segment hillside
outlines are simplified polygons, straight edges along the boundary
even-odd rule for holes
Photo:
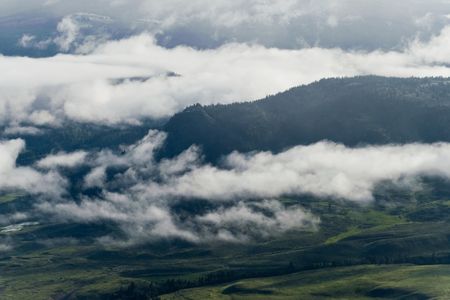
[[[408,265],[392,266],[370,266],[349,267],[297,273],[285,276],[238,281],[230,284],[181,291],[161,297],[164,299],[234,299],[300,299],[342,299],[412,299],[416,300],[437,299],[447,299],[450,295],[446,284],[449,280],[450,270],[448,265],[424,266],[412,266]]]
[[[164,127],[169,134],[164,155],[171,156],[176,155],[193,144],[201,145],[208,160],[214,160],[235,150],[242,152],[261,150],[279,151],[291,146],[312,143],[326,139],[352,146],[364,144],[373,144],[450,141],[450,100],[450,87],[448,79],[438,78],[414,79],[399,79],[368,76],[342,79],[325,79],[307,86],[301,86],[256,102],[207,106],[195,105],[174,116]]]

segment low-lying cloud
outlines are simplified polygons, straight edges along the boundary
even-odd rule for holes
[[[178,238],[195,243],[200,243],[216,241],[235,242],[240,243],[279,235],[289,230],[315,230],[321,220],[298,206],[286,207],[275,200],[267,200],[257,203],[248,203],[240,202],[230,207],[218,207],[205,214],[197,215],[182,216],[173,211],[169,206],[163,205],[156,201],[131,198],[123,194],[106,193],[104,199],[86,200],[79,205],[72,203],[61,203],[54,205],[45,202],[38,207],[41,211],[53,214],[58,220],[65,221],[93,223],[107,221],[117,223],[126,236],[120,240],[114,240],[109,237],[105,237],[100,240],[105,243],[126,244],[146,243],[150,240]]]
[[[71,153],[67,153],[61,152],[56,154],[50,155],[38,161],[36,164],[39,168],[47,169],[51,169],[55,168],[60,167],[72,168],[83,164],[87,156],[87,152],[81,151]]]
[[[210,165],[203,165],[192,168],[184,173],[168,177],[162,182],[141,182],[132,189],[144,197],[165,198],[195,198],[223,200],[262,198],[274,198],[286,195],[295,195],[308,194],[318,197],[340,198],[358,202],[365,202],[373,200],[373,192],[377,185],[385,181],[400,182],[404,179],[425,176],[440,176],[450,179],[450,144],[418,144],[348,148],[342,145],[329,142],[322,142],[312,145],[295,147],[285,152],[274,154],[267,152],[252,154],[233,153],[227,157],[223,168]]]
[[[30,167],[24,167],[16,166],[16,161],[19,155],[25,148],[25,142],[19,138],[14,140],[4,141],[0,141],[0,190],[5,191],[11,191],[22,190],[32,194],[43,194],[55,197],[63,193],[66,183],[66,181],[56,172],[51,171],[47,172],[40,172]]]
[[[277,154],[266,152],[245,154],[233,153],[224,158],[223,165],[217,166],[202,163],[200,149],[194,146],[173,159],[155,160],[155,154],[165,140],[165,133],[152,130],[142,140],[118,153],[107,150],[90,153],[82,163],[92,170],[85,176],[83,188],[88,189],[94,187],[101,192],[96,196],[80,195],[80,202],[62,198],[42,201],[37,204],[37,209],[53,220],[87,223],[112,222],[118,225],[126,237],[119,243],[132,244],[162,238],[178,238],[198,243],[215,240],[241,242],[278,235],[289,230],[312,230],[318,226],[321,220],[298,205],[286,205],[276,199],[308,195],[312,197],[351,201],[362,204],[374,201],[373,193],[379,185],[388,182],[405,186],[425,176],[436,176],[450,180],[450,143],[373,146],[350,148],[329,141],[306,146],[299,146]],[[203,201],[202,210],[189,212],[176,208],[187,201]],[[110,237],[101,242],[119,242]]]

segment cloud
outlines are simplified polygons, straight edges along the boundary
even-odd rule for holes
[[[120,194],[106,193],[104,199],[86,200],[79,204],[69,203],[60,203],[53,205],[46,203],[40,204],[39,209],[47,213],[52,213],[65,222],[84,222],[91,223],[109,221],[117,223],[126,235],[125,239],[119,240],[103,237],[102,242],[128,245],[139,243],[145,243],[151,240],[164,238],[169,239],[177,238],[196,243],[202,243],[215,241],[234,242],[240,243],[279,235],[289,230],[315,230],[321,220],[297,206],[287,208],[275,200],[266,200],[258,203],[250,204],[241,202],[234,206],[226,208],[220,207],[202,215],[181,218],[167,206],[131,198],[126,195]]]
[[[104,187],[107,177],[107,169],[113,167],[122,167],[139,166],[138,169],[129,169],[128,173],[124,174],[121,179],[128,176],[131,181],[135,180],[134,176],[138,176],[138,173],[153,174],[158,165],[156,163],[154,158],[156,153],[162,146],[166,138],[166,133],[155,130],[150,130],[147,135],[135,144],[127,147],[123,147],[121,155],[116,154],[109,150],[103,150],[95,154],[93,159],[88,163],[93,167],[89,173],[84,178],[84,185],[86,188],[99,187]],[[176,162],[167,167],[174,170],[178,167]]]
[[[50,46],[52,43],[56,45],[60,51],[65,53],[69,52],[82,53],[86,53],[94,49],[96,45],[102,42],[106,42],[110,35],[108,32],[108,27],[112,22],[112,18],[91,13],[76,13],[65,16],[57,25],[57,32],[55,37],[34,44],[39,50],[39,47]],[[25,34],[21,40],[27,36]]]
[[[53,40],[49,38],[42,40],[36,39],[38,38],[34,35],[28,34],[26,33],[22,35],[23,36],[19,39],[18,44],[23,48],[31,48],[42,50],[46,49],[54,42]]]
[[[7,252],[13,249],[12,245],[8,243],[4,242],[3,243],[0,239],[0,253],[5,252]]]
[[[381,184],[387,182],[404,185],[424,176],[436,176],[450,180],[450,143],[371,146],[351,148],[329,142],[322,142],[306,146],[299,146],[277,154],[266,152],[244,154],[236,153],[228,155],[220,166],[203,164],[199,147],[193,146],[173,159],[156,160],[155,155],[164,142],[166,134],[152,129],[143,139],[135,144],[124,148],[118,153],[107,149],[96,152],[59,153],[45,158],[35,165],[41,169],[50,169],[50,172],[41,172],[31,167],[16,166],[15,161],[25,146],[24,141],[19,139],[0,142],[0,191],[23,190],[30,194],[45,196],[38,198],[33,216],[44,214],[43,220],[90,223],[111,222],[117,224],[126,238],[104,238],[101,242],[132,244],[163,238],[178,238],[197,243],[212,241],[244,242],[278,235],[290,230],[310,230],[319,225],[319,219],[297,205],[284,206],[277,199],[288,196],[310,195],[319,198],[341,199],[364,204],[373,200],[373,192]],[[101,191],[94,196],[83,195],[83,191],[79,189],[78,202],[61,197],[69,187],[67,181],[53,169],[61,166],[72,167],[83,163],[92,169],[84,179],[84,187],[98,187]],[[182,212],[176,207],[184,201],[207,201],[198,212]],[[16,219],[27,223],[27,215],[16,215]],[[7,219],[14,223],[6,226],[17,224],[12,217]]]
[[[47,169],[51,169],[55,168],[60,167],[72,168],[80,165],[84,163],[88,152],[80,151],[69,153],[61,152],[57,154],[50,155],[38,161],[36,164],[39,168]]]
[[[9,127],[4,130],[3,133],[4,135],[8,136],[17,135],[24,136],[28,135],[32,136],[34,135],[38,135],[42,133],[42,132],[43,131],[38,128],[30,126],[12,126],[14,127]]]
[[[20,167],[16,166],[16,161],[19,154],[25,147],[25,142],[19,138],[14,140],[4,141],[0,142],[0,191],[17,190],[23,190],[31,194],[39,194],[56,197],[58,195],[64,193],[65,181],[59,174],[51,171],[47,173],[41,173],[29,167]]]
[[[414,144],[399,146],[387,146],[356,148],[350,148],[329,142],[322,142],[312,145],[295,147],[278,155],[266,152],[248,155],[235,153],[227,157],[225,168],[208,165],[200,166],[179,176],[170,177],[164,183],[144,182],[133,188],[144,197],[165,198],[194,198],[224,200],[260,198],[274,198],[286,195],[294,195],[309,194],[319,197],[341,198],[358,202],[373,201],[372,193],[376,186],[384,181],[398,182],[405,178],[425,176],[442,176],[450,179],[449,167],[446,163],[450,157],[450,144]]]
[[[87,55],[59,55],[54,57],[37,59],[14,57],[0,57],[0,68],[16,71],[5,73],[0,80],[0,121],[15,126],[55,124],[66,118],[79,121],[108,124],[136,123],[145,118],[158,118],[167,117],[193,103],[207,104],[254,100],[302,84],[307,84],[323,78],[372,74],[399,77],[450,76],[449,59],[446,51],[450,45],[450,26],[425,43],[415,39],[404,50],[384,52],[345,51],[341,49],[308,48],[299,50],[286,50],[246,44],[228,44],[213,50],[198,50],[184,46],[170,49],[157,45],[152,36],[144,34],[126,39],[101,43]]]
[[[25,213],[19,212],[15,213],[9,214],[4,214],[0,215],[0,225],[3,226],[9,225],[11,224],[15,224],[19,222],[22,222],[28,219],[29,217],[29,215]]]
[[[119,224],[121,229],[125,232],[130,243],[146,243],[149,239],[162,238],[180,238],[195,242],[199,240],[197,236],[185,229],[174,224],[173,216],[170,213],[167,208],[155,205],[151,203],[144,203],[130,199],[127,195],[123,195],[108,193],[104,202],[100,199],[92,200],[85,200],[79,205],[72,203],[61,203],[53,205],[46,203],[41,204],[39,207],[44,212],[56,214],[60,220],[82,222],[94,222],[111,221]]]
[[[84,186],[87,188],[99,187],[103,187],[105,183],[106,179],[106,167],[102,166],[98,166],[100,167],[96,167],[89,172],[84,178]]]
[[[374,50],[380,48],[387,50],[401,47],[404,40],[411,39],[418,35],[425,40],[443,28],[449,21],[444,17],[450,13],[450,9],[446,0],[413,1],[409,0],[390,1],[380,0],[375,3],[369,0],[323,0],[319,1],[301,0],[270,1],[264,0],[236,0],[232,1],[218,0],[213,1],[201,0],[194,0],[187,2],[180,0],[168,0],[163,2],[156,0],[118,0],[114,1],[98,0],[60,1],[30,0],[25,4],[10,0],[3,0],[0,6],[0,15],[11,15],[21,11],[33,15],[45,14],[62,18],[81,12],[106,16],[113,20],[112,25],[104,33],[121,35],[141,32],[145,30],[158,35],[160,43],[167,46],[187,45],[199,48],[214,48],[231,42],[256,43],[269,47],[296,49],[303,46],[336,47],[348,49],[357,49]]]
[[[106,150],[90,154],[86,164],[91,166],[91,171],[84,178],[85,187],[100,187],[102,192],[100,197],[81,196],[81,203],[76,203],[70,200],[59,199],[50,201],[42,201],[37,204],[38,211],[51,215],[51,219],[66,222],[94,223],[107,221],[116,223],[125,234],[126,238],[118,240],[104,237],[102,243],[128,244],[143,243],[153,239],[168,238],[177,238],[199,243],[210,241],[245,242],[277,235],[290,230],[314,230],[319,223],[319,219],[297,206],[286,207],[276,200],[264,200],[250,203],[246,200],[219,204],[212,198],[207,200],[217,204],[203,213],[194,213],[183,217],[175,208],[181,197],[170,195],[155,197],[151,194],[145,196],[138,186],[156,184],[170,181],[201,168],[201,155],[197,147],[192,147],[174,159],[157,162],[154,158],[157,150],[162,146],[166,137],[165,133],[152,130],[142,140],[126,148],[119,154]],[[105,175],[110,168],[117,170],[112,177]],[[233,221],[233,216],[238,217],[240,222]],[[57,162],[64,155],[58,155]],[[55,157],[50,157],[52,162]]]
[[[101,191],[100,196],[82,196],[79,204],[72,201],[40,202],[36,208],[57,220],[71,222],[93,223],[106,221],[116,223],[125,235],[126,239],[106,238],[101,242],[133,244],[163,238],[178,238],[197,243],[212,241],[245,242],[278,235],[291,230],[314,230],[320,222],[319,218],[306,211],[299,205],[286,206],[276,199],[306,195],[314,197],[350,201],[360,204],[366,204],[373,200],[373,193],[378,186],[387,182],[411,188],[411,183],[424,176],[436,176],[450,180],[450,143],[372,146],[349,148],[329,141],[306,146],[299,146],[277,154],[266,152],[244,154],[235,152],[224,158],[223,166],[215,166],[202,163],[200,150],[195,145],[175,158],[158,161],[154,159],[156,151],[164,142],[165,134],[153,130],[141,141],[127,148],[120,154],[105,150],[90,154],[91,160],[89,164],[92,171],[85,178],[85,186],[97,186]],[[199,211],[181,211],[177,207],[185,201],[204,201]],[[107,177],[107,170],[113,171]]]
[[[265,201],[247,204],[249,203],[240,202],[236,205],[229,208],[223,208],[197,217],[197,220],[205,226],[211,226],[207,235],[211,235],[212,230],[221,240],[238,241],[245,241],[250,237],[261,236],[265,237],[276,236],[290,230],[300,229],[303,230],[307,229],[312,230],[321,222],[318,218],[309,213],[304,211],[301,207],[297,206],[286,208],[279,201],[271,200],[263,200]]]
[[[19,41],[19,43],[22,47],[27,48],[33,45],[36,38],[37,37],[28,34],[24,34]]]
[[[212,200],[225,200],[275,198],[287,195],[296,195],[309,194],[319,197],[341,198],[359,202],[371,201],[373,191],[378,184],[387,181],[398,182],[408,177],[435,176],[450,177],[449,168],[446,162],[450,156],[450,143],[373,146],[358,148],[350,148],[330,142],[322,142],[306,146],[298,146],[278,154],[267,152],[245,154],[233,153],[226,157],[222,167],[201,163],[201,153],[197,147],[191,147],[177,157],[158,162],[154,160],[155,153],[164,142],[165,134],[152,129],[146,137],[135,145],[131,146],[121,154],[114,154],[108,151],[102,151],[92,156],[96,157],[90,163],[92,170],[88,177],[101,178],[106,191],[110,182],[105,182],[105,173],[107,168],[121,166],[123,170],[114,176],[113,187],[122,186],[127,192],[139,198],[148,198],[164,202],[171,199],[190,198]]]

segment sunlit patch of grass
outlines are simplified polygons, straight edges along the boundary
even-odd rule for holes
[[[19,198],[24,196],[24,194],[20,193],[10,193],[12,194],[1,195],[0,198],[0,204],[4,204],[12,202],[18,199]]]

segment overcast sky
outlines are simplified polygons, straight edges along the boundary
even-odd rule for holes
[[[0,4],[0,16],[8,16],[18,14],[55,16],[59,18],[76,13],[93,13],[107,16],[120,23],[122,27],[145,29],[160,34],[160,43],[170,46],[182,44],[198,47],[214,47],[227,42],[255,42],[269,47],[286,48],[295,48],[313,46],[351,48],[372,50],[377,48],[390,49],[401,46],[406,40],[419,36],[426,38],[437,33],[449,22],[450,4],[445,0],[401,0],[397,1],[381,0],[376,1],[368,0],[286,0],[282,1],[262,0],[235,0],[231,1],[221,0],[194,0],[190,1],[178,0],[117,0],[113,1],[99,0],[2,0]]]

